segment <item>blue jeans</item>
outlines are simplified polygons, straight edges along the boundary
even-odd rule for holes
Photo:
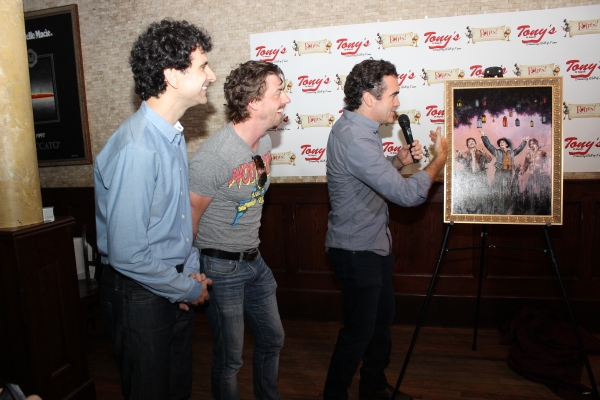
[[[369,251],[351,251],[329,248],[329,256],[335,271],[341,282],[344,316],[344,325],[339,333],[330,364],[323,394],[325,399],[347,400],[348,395],[347,391],[362,359],[362,366],[360,372],[360,387],[370,391],[375,391],[385,388],[388,384],[384,371],[390,363],[391,343],[390,329],[395,315],[395,303],[392,281],[393,255],[381,256]]]
[[[240,399],[237,382],[237,373],[242,365],[242,356],[245,319],[255,339],[253,358],[253,381],[255,398],[268,400],[281,398],[277,388],[279,353],[284,343],[284,332],[279,315],[276,294],[277,285],[272,273],[260,255],[253,262],[220,259],[201,255],[201,270],[213,283],[206,311],[208,321],[214,342],[211,382],[212,395],[214,400],[235,400]]]
[[[122,393],[125,399],[138,400],[190,399],[192,384],[192,347],[194,316],[193,310],[185,311],[179,309],[178,304],[174,304],[165,298],[156,295],[144,288],[134,281],[116,272],[112,267],[106,266],[102,274],[101,295],[101,316],[114,344],[114,352],[121,375]]]

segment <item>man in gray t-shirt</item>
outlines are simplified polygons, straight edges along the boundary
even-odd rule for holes
[[[244,317],[255,339],[253,360],[254,390],[257,399],[280,399],[277,384],[279,353],[284,341],[284,333],[277,306],[275,281],[272,272],[263,260],[258,249],[260,241],[258,235],[265,193],[270,183],[271,140],[266,130],[283,122],[283,109],[291,101],[283,89],[285,80],[281,69],[274,64],[249,60],[231,72],[227,78],[224,87],[229,124],[211,136],[190,160],[190,194],[194,232],[194,246],[200,250],[201,271],[213,281],[210,302],[205,309],[214,341],[211,381],[212,398],[219,400],[235,400],[240,398],[236,375],[242,365]]]

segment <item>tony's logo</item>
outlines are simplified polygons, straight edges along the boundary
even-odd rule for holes
[[[539,43],[543,39],[546,34],[551,35],[555,34],[557,30],[551,24],[549,28],[536,29],[532,29],[530,25],[522,25],[517,27],[518,33],[517,37],[523,38],[521,42],[525,44],[532,43]]]
[[[430,105],[426,107],[427,112],[425,116],[430,117],[430,121],[433,123],[444,123],[444,117],[445,113],[443,109],[438,109],[437,105]]]
[[[395,145],[394,142],[383,142],[383,152],[389,155],[396,155],[402,149],[402,145]]]
[[[326,151],[326,148],[314,148],[309,144],[305,144],[300,146],[302,150],[301,155],[304,155],[306,161],[320,161],[323,155]]]
[[[434,30],[429,32],[425,32],[424,35],[425,39],[424,43],[426,43],[430,49],[441,49],[446,48],[450,41],[456,41],[460,40],[460,35],[455,32],[453,34],[439,35]]]
[[[577,137],[569,137],[565,139],[565,149],[569,149],[569,155],[585,155],[589,152],[591,148],[595,146],[600,148],[600,140],[596,139],[596,142],[592,141],[585,141],[579,142]]]
[[[568,65],[566,72],[571,72],[571,78],[577,79],[578,78],[588,78],[594,71],[597,67],[599,63],[591,63],[583,64],[578,60],[570,60],[566,61],[567,67]]]
[[[298,77],[298,87],[300,87],[303,92],[316,92],[320,88],[321,84],[328,85],[331,81],[329,77],[319,78],[311,78],[307,75],[303,75]]]
[[[407,78],[410,80],[414,79],[415,77],[415,73],[409,70],[409,72],[407,73],[402,73],[398,74],[398,85],[401,86]]]
[[[366,38],[361,41],[350,41],[346,38],[341,38],[336,41],[337,45],[337,49],[341,51],[341,55],[356,55],[362,46],[366,47],[370,46],[370,41]]]
[[[279,54],[284,54],[287,52],[286,48],[282,46],[278,49],[274,48],[275,49],[267,49],[266,46],[259,46],[255,48],[256,52],[256,57],[260,58],[260,61],[272,62],[276,59]]]
[[[472,65],[470,68],[471,74],[470,72],[470,77],[482,77],[484,74],[484,69],[482,65]],[[507,72],[507,71],[506,67],[502,67],[502,72],[504,76]]]

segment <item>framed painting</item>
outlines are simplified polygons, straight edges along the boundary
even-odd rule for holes
[[[449,147],[445,176],[444,221],[462,223],[533,224],[562,224],[562,76],[527,78],[500,78],[454,79],[445,81],[445,124]]]
[[[25,13],[25,31],[27,43],[31,92],[38,163],[39,167],[67,165],[92,164],[80,44],[77,5],[66,6]]]

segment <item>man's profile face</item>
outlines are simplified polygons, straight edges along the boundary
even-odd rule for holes
[[[283,119],[283,111],[286,105],[291,101],[288,95],[284,92],[283,83],[279,77],[274,74],[270,74],[266,79],[266,89],[263,98],[254,102],[257,112],[256,117],[265,121],[265,126],[270,127],[279,125]]]
[[[374,99],[373,104],[373,119],[380,124],[391,123],[395,122],[396,116],[395,111],[400,104],[398,97],[399,89],[397,77],[392,75],[383,77],[383,84],[385,88],[380,100]]]
[[[190,54],[191,66],[184,71],[180,72],[181,76],[179,88],[181,97],[186,101],[189,107],[201,104],[206,104],[208,100],[206,92],[210,82],[214,82],[217,78],[208,65],[208,59],[206,53],[199,47]]]
[[[467,142],[467,147],[470,149],[474,149],[476,147],[476,143],[474,139],[469,139]]]

